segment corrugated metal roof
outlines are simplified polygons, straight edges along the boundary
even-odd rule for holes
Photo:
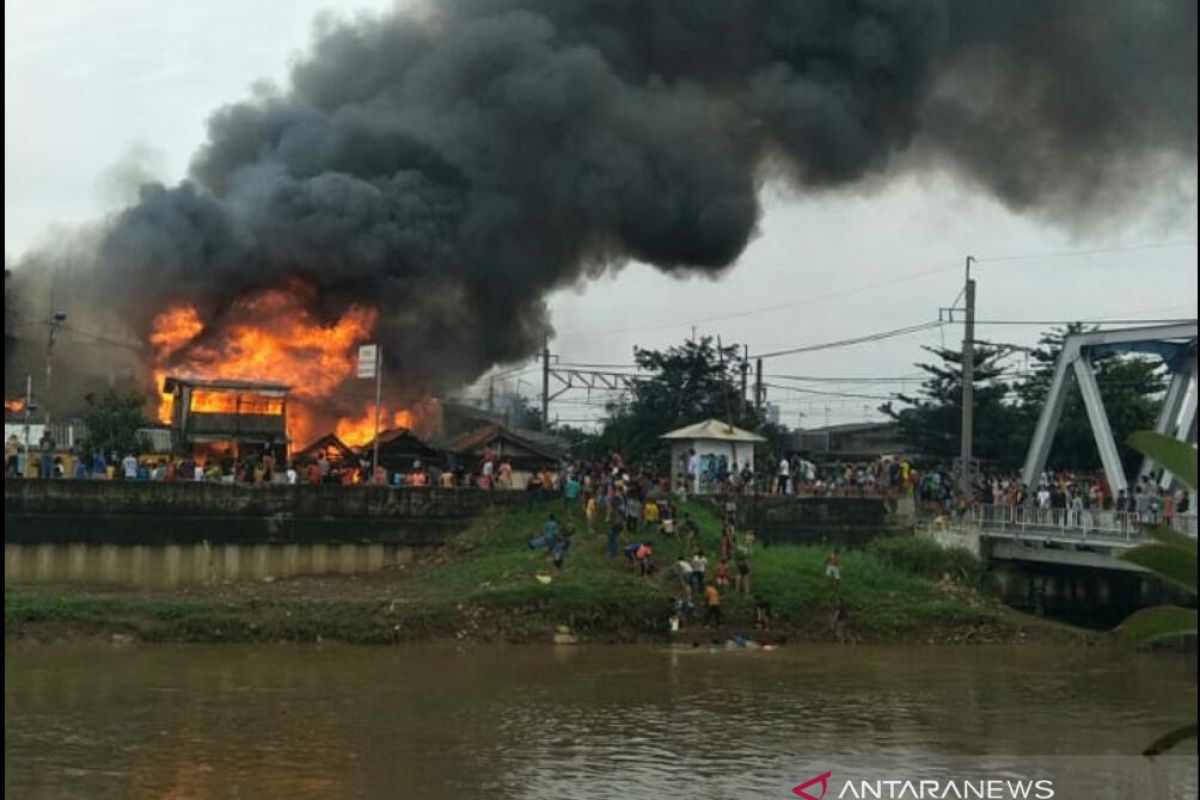
[[[754,442],[766,442],[765,438],[759,435],[736,427],[728,423],[714,419],[710,419],[668,433],[660,436],[659,439],[678,440],[699,439]]]
[[[445,446],[448,451],[460,454],[467,454],[482,449],[485,445],[498,439],[507,440],[535,454],[547,459],[556,460],[563,456],[552,444],[544,442],[545,437],[535,440],[525,432],[518,432],[500,425],[486,425],[460,435]]]

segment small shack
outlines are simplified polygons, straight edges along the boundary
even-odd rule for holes
[[[523,488],[532,474],[545,470],[557,473],[564,457],[564,450],[547,437],[512,429],[499,424],[488,424],[465,433],[446,443],[445,450],[458,463],[470,470],[477,471],[487,449],[491,450],[497,462],[508,460],[513,469],[513,488]]]
[[[304,448],[293,453],[294,460],[299,463],[317,462],[323,456],[330,464],[339,465],[346,463],[357,464],[357,457],[353,450],[335,435],[331,433],[321,437]]]
[[[258,456],[269,451],[279,461],[286,459],[288,445],[286,415],[286,406],[289,387],[279,383],[232,380],[204,380],[167,376],[162,391],[172,396],[171,428],[173,445],[177,451],[192,455],[230,451],[237,457]]]
[[[380,432],[378,437],[379,445],[379,461],[390,473],[399,472],[407,472],[412,469],[414,462],[419,460],[425,465],[438,462],[442,457],[442,452],[417,436],[409,428],[395,428]],[[374,449],[374,442],[368,442],[360,448],[359,453],[369,461]]]
[[[730,473],[741,470],[744,465],[754,466],[755,445],[766,441],[762,436],[736,427],[729,423],[710,419],[662,435],[658,437],[670,444],[672,485],[677,485],[688,476],[688,463],[693,453],[697,458],[697,470],[691,477],[690,491],[701,494],[707,488],[701,476],[708,474]]]

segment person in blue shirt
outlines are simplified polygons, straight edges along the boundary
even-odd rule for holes
[[[607,533],[607,554],[609,558],[614,558],[617,556],[619,541],[619,535],[623,528],[622,522],[619,519],[612,522]]]
[[[555,517],[552,513],[544,524],[541,535],[529,540],[528,546],[531,550],[543,548],[552,549],[556,542],[558,534],[558,525]]]
[[[577,501],[580,492],[581,486],[575,475],[571,474],[567,478],[563,485],[563,497],[565,506],[569,510],[572,504]]]
[[[558,538],[552,549],[553,563],[556,568],[561,569],[567,552],[570,547],[573,530],[572,524],[569,521],[564,524],[562,535]]]

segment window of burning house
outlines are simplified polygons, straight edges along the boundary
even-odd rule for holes
[[[284,402],[282,398],[250,393],[240,393],[202,389],[195,389],[191,392],[190,407],[191,412],[226,414],[261,415],[279,416],[283,414]]]

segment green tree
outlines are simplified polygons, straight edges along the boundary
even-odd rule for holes
[[[148,424],[143,414],[144,398],[135,392],[118,392],[110,390],[99,395],[93,394],[86,395],[87,409],[83,417],[87,432],[84,444],[85,452],[100,451],[107,455],[114,452],[121,454],[146,451],[149,447],[144,438],[137,432]]]
[[[637,349],[634,358],[645,376],[639,378],[633,398],[626,403],[609,405],[606,425],[594,445],[600,452],[615,448],[624,454],[627,460],[666,467],[666,453],[658,437],[670,430],[710,418],[729,420],[735,425],[757,432],[765,431],[778,439],[779,431],[768,427],[762,414],[750,404],[742,404],[741,386],[743,361],[738,355],[739,345],[721,345],[708,336],[662,350]]]
[[[1165,387],[1162,367],[1149,357],[1110,355],[1097,360],[1094,364],[1097,382],[1115,440],[1120,443],[1122,461],[1128,473],[1137,469],[1141,456],[1126,440],[1133,432],[1153,427],[1158,410],[1159,398]],[[1051,385],[1056,363],[1067,335],[1084,331],[1083,325],[1073,324],[1045,332],[1040,338],[1038,346],[1029,351],[1032,362],[1030,371],[1014,384],[1013,388],[1020,411],[1020,431],[1026,442],[1031,438]],[[1073,386],[1064,403],[1062,417],[1047,461],[1049,469],[1098,470],[1101,464],[1082,396],[1077,386]]]
[[[1197,592],[1197,544],[1195,539],[1159,524],[1147,530],[1154,541],[1134,548],[1122,554],[1121,558],[1148,569],[1162,580],[1182,589],[1190,595],[1194,603]],[[1118,629],[1118,633],[1128,641],[1138,646],[1160,641],[1188,637],[1195,638],[1197,634],[1197,609],[1174,606],[1159,606],[1138,611],[1125,620]],[[1153,432],[1142,431],[1130,437],[1129,444],[1136,451],[1151,457],[1170,472],[1194,494],[1197,484],[1197,447]],[[1197,736],[1197,724],[1193,722],[1167,732],[1144,750],[1146,756],[1164,752],[1180,742]]]
[[[918,395],[898,394],[879,409],[897,422],[902,439],[911,451],[950,464],[960,453],[962,402],[962,352],[945,348],[923,347],[941,362],[916,364],[927,376]],[[1003,346],[980,344],[975,348],[974,371],[974,456],[981,461],[1003,469],[1014,468],[1024,454],[1015,426],[1020,417],[1011,402],[1004,361],[1010,350]],[[896,402],[906,407],[897,409]]]

